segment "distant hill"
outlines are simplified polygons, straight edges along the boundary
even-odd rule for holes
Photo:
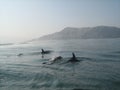
[[[68,27],[63,29],[62,31],[47,35],[41,37],[35,40],[49,40],[53,39],[51,40],[57,39],[55,40],[64,39],[99,39],[114,38],[120,38],[120,28],[108,26],[98,26],[94,27],[90,27],[78,28]]]

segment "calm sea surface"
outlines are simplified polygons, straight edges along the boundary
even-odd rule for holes
[[[41,41],[32,43],[24,44],[18,44],[6,46],[0,46],[0,90],[120,90],[120,39],[103,39],[105,40],[99,39],[89,39],[85,40],[57,40]],[[72,53],[73,51],[80,62],[74,63],[65,63],[72,57]],[[57,56],[61,56],[64,58],[63,59],[53,64],[49,64],[49,60]],[[48,55],[44,55],[44,58],[42,58],[41,52],[41,48],[43,48],[46,50],[50,50],[53,52],[49,54]],[[20,56],[16,56],[21,53],[24,54]],[[47,63],[48,64],[43,64],[43,63]]]

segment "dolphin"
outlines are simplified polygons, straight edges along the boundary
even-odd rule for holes
[[[80,62],[79,61],[76,57],[74,53],[72,53],[72,58],[66,62],[72,62],[72,63],[76,62]]]
[[[23,53],[20,53],[16,56],[23,56]]]
[[[53,63],[57,62],[58,61],[63,59],[63,57],[62,56],[58,56],[54,58],[50,61]]]
[[[57,56],[57,57],[50,59],[48,63],[47,62],[43,62],[43,64],[47,64],[50,65],[56,63],[58,61],[62,60],[64,58],[61,56]]]
[[[41,54],[48,54],[52,52],[48,50],[46,51],[43,49],[40,50],[42,51]]]

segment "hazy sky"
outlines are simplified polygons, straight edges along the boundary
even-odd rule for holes
[[[83,27],[103,25],[115,26],[120,27],[120,0],[0,0],[0,43],[7,42],[18,42],[27,40],[39,37],[43,35],[59,31],[66,27]]]

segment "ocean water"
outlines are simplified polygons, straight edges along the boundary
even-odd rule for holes
[[[5,45],[0,46],[0,90],[120,90],[120,39],[89,39],[84,40],[80,39],[82,40],[56,40],[42,41],[31,43],[10,45],[4,46]],[[72,57],[72,53],[73,51],[80,62],[72,63],[65,63]],[[64,58],[63,59],[52,64],[49,64],[50,60],[57,56],[61,56]],[[50,54],[44,55],[44,57],[40,54],[41,50],[42,47],[46,50],[50,50],[52,51]],[[16,56],[21,53],[24,55],[20,56]],[[42,64],[45,63],[47,64]]]

